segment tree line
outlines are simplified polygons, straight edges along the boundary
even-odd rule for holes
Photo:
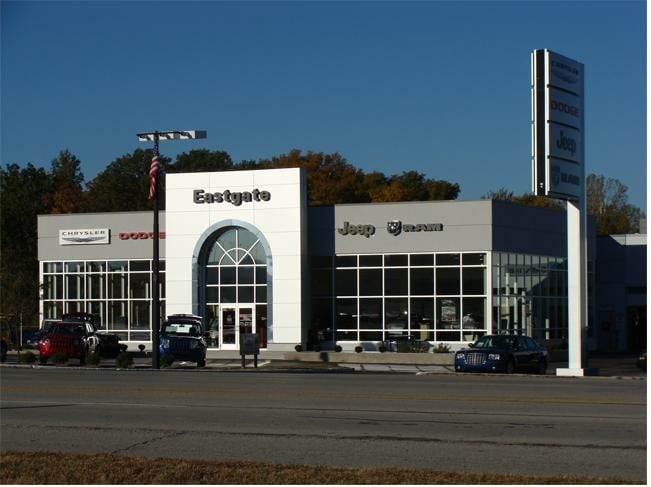
[[[140,211],[152,209],[152,202],[148,200],[148,172],[153,153],[151,149],[137,149],[133,153],[122,155],[110,163],[90,181],[85,182],[80,160],[68,150],[63,150],[51,162],[49,170],[35,167],[31,162],[23,167],[16,164],[8,164],[0,169],[0,314],[22,315],[25,323],[35,325],[38,317],[38,298],[37,215],[94,212]],[[160,157],[164,171],[170,173],[187,172],[220,171],[301,167],[306,169],[308,200],[309,205],[327,205],[347,203],[453,200],[459,196],[459,184],[427,177],[416,171],[405,171],[400,174],[388,175],[378,171],[366,172],[350,163],[339,153],[303,152],[297,149],[269,159],[245,160],[235,163],[227,152],[199,149],[178,155],[174,161],[164,156]],[[627,187],[616,180],[590,174],[587,179],[588,212],[596,217],[599,234],[635,232],[639,230],[640,209],[627,203]],[[502,199],[535,206],[561,206],[559,202],[527,194],[516,196],[504,188],[487,194],[483,198]],[[160,178],[163,191],[165,178]],[[160,203],[164,210],[164,198]]]

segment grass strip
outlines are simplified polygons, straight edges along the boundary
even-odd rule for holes
[[[566,475],[558,476],[534,476],[503,474],[460,473],[429,470],[414,470],[390,468],[338,468],[321,466],[283,465],[243,461],[206,461],[198,460],[132,457],[108,454],[76,454],[29,452],[4,452],[0,457],[0,484],[111,484],[115,485],[164,484],[271,485],[275,484],[328,485],[342,484],[355,485],[371,484],[380,485],[415,484],[549,484],[579,485],[602,484],[645,484],[616,478],[595,478]]]

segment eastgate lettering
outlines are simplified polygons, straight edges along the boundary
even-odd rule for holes
[[[196,204],[207,204],[227,202],[239,207],[243,202],[262,201],[270,201],[272,195],[267,191],[262,191],[255,189],[250,192],[232,192],[228,189],[222,192],[207,193],[202,189],[193,190],[193,202]]]

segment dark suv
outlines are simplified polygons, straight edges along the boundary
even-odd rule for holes
[[[166,355],[172,356],[175,360],[184,361],[196,362],[197,367],[204,367],[206,362],[206,350],[207,348],[206,337],[203,331],[202,322],[202,317],[196,315],[186,314],[169,315],[163,325],[160,335],[160,341],[159,352],[161,356]]]

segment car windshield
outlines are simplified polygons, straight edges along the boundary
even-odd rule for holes
[[[166,323],[164,329],[164,333],[170,335],[170,334],[180,336],[196,336],[200,335],[201,329],[197,324],[185,323]]]
[[[476,341],[473,345],[473,348],[495,348],[504,349],[513,348],[515,344],[515,339],[510,336],[483,336]]]

